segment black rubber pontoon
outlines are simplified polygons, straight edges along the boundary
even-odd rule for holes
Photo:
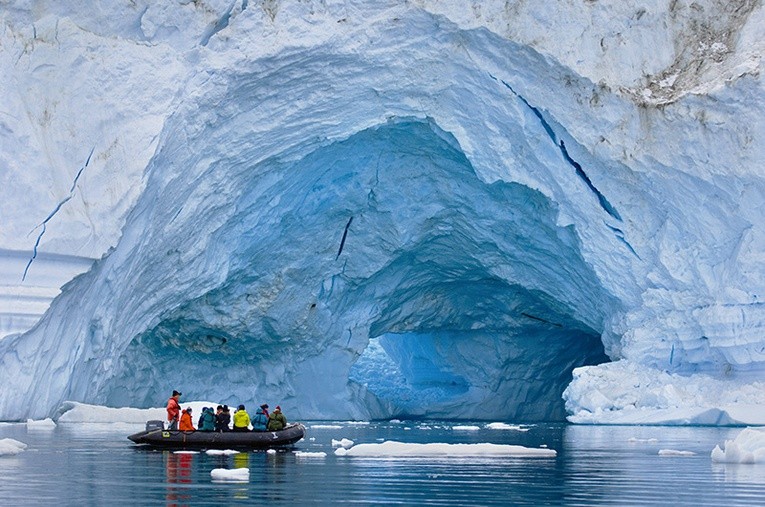
[[[126,437],[137,444],[145,444],[153,447],[173,449],[265,449],[292,445],[304,437],[305,429],[301,423],[288,425],[285,429],[279,431],[227,432],[216,432],[167,430],[159,428],[149,429]]]

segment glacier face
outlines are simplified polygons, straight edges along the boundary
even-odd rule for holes
[[[151,406],[164,402],[167,389],[180,388],[187,398],[278,402],[297,418],[439,417],[546,420],[564,417],[562,394],[575,367],[615,362],[576,370],[564,400],[573,418],[586,423],[630,410],[734,406],[738,397],[755,406],[763,359],[762,268],[763,151],[761,6],[744,1],[734,15],[721,2],[707,1],[697,8],[665,2],[647,3],[642,15],[617,2],[563,4],[573,12],[591,14],[587,33],[521,2],[504,12],[500,2],[477,3],[470,9],[451,3],[233,2],[116,5],[102,12],[37,2],[19,2],[4,14],[3,86],[18,92],[2,100],[3,211],[14,226],[0,232],[4,280],[11,280],[37,236],[42,254],[29,265],[29,275],[44,278],[35,289],[6,282],[9,304],[21,309],[23,293],[55,293],[60,280],[39,275],[44,259],[74,259],[82,274],[69,282],[34,329],[0,340],[0,418],[42,417],[67,399],[116,405]],[[720,386],[711,397],[670,394],[674,382],[704,375],[698,386]],[[24,312],[11,310],[6,333],[29,325],[10,322]],[[673,41],[655,53],[641,41]],[[608,33],[600,46],[588,39]]]

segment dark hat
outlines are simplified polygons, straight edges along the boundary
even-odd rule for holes
[[[189,407],[185,410],[187,410],[187,412],[192,412],[192,407]]]
[[[173,396],[179,395],[178,396],[182,395],[182,393],[176,390],[173,390],[172,395]]]
[[[276,405],[275,410],[279,411],[281,410],[280,407],[281,406],[277,406]]]
[[[261,405],[260,408],[265,409],[269,408],[269,405],[266,403],[265,403]]]
[[[245,410],[245,406],[242,404],[240,404],[238,408],[238,410]]]

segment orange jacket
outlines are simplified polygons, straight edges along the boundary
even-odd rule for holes
[[[191,416],[185,408],[182,413],[179,426],[179,430],[184,431],[194,431],[195,429],[193,426]]]

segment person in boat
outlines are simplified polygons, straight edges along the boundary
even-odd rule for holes
[[[215,418],[215,431],[220,432],[227,431],[228,429],[227,425],[223,420],[223,409],[222,405],[218,405],[216,409]]]
[[[239,405],[239,406],[233,417],[234,422],[234,426],[233,431],[249,431],[250,419],[248,414],[245,409],[245,405]]]
[[[259,407],[263,409],[263,412],[267,418],[269,417],[269,413],[268,410],[269,406],[266,402]]]
[[[267,409],[267,405],[264,404],[259,407],[256,412],[251,421],[253,429],[253,431],[267,431],[268,417],[266,413],[266,409],[262,408],[265,406]]]
[[[208,407],[203,407],[202,410],[202,412],[199,417],[197,424],[197,428],[200,429],[201,429],[203,423],[203,419],[206,411]]]
[[[179,399],[182,394],[176,390],[172,390],[172,396],[168,400],[166,409],[167,411],[168,429],[173,430],[178,429],[178,424],[180,417],[180,410]]]
[[[194,431],[195,429],[192,422],[192,417],[191,415],[192,409],[190,406],[189,408],[182,410],[180,421],[179,430],[182,431]]]
[[[224,405],[221,409],[220,416],[215,416],[216,431],[232,431],[228,424],[231,424],[231,413],[228,409],[228,405]]]
[[[270,431],[278,431],[283,429],[287,426],[287,422],[286,418],[281,411],[280,406],[277,406],[271,414],[270,414],[267,428],[269,432]]]
[[[203,431],[210,431],[210,432],[215,430],[216,417],[213,411],[212,407],[205,407],[204,409],[198,425],[198,430]]]

